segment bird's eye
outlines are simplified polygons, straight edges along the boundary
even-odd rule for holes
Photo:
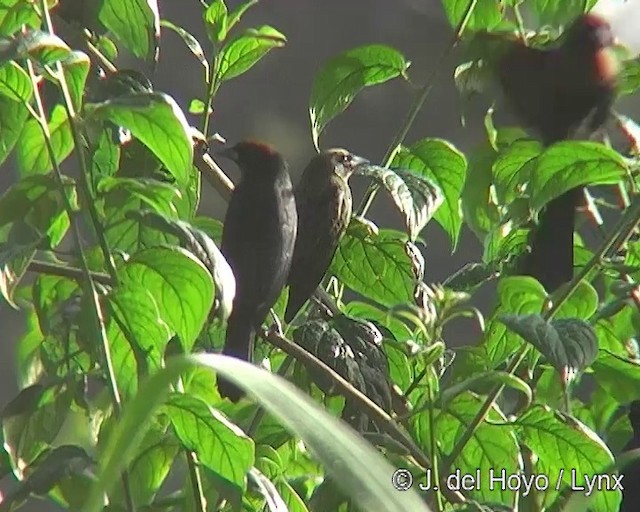
[[[344,154],[343,153],[340,157],[340,162],[345,165],[347,165],[351,163],[352,159],[352,155],[348,153]]]

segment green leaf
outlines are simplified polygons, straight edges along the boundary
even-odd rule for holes
[[[133,398],[138,388],[138,380],[160,369],[166,345],[173,334],[162,318],[154,296],[149,290],[138,286],[132,289],[121,285],[109,294],[108,301],[112,317],[107,330],[107,334],[110,344],[112,362],[119,389],[125,399]]]
[[[549,508],[560,492],[570,488],[571,484],[585,485],[584,476],[604,475],[611,468],[614,462],[613,456],[605,444],[594,432],[574,418],[552,411],[548,407],[537,405],[525,412],[517,421],[517,428],[525,444],[538,457],[535,469],[536,474],[548,475],[550,484],[543,494],[544,502],[539,505],[544,508]],[[621,497],[619,490],[605,489],[593,491],[595,498],[590,509],[596,512],[605,512],[619,509]]]
[[[55,35],[48,32],[44,32],[37,30],[32,30],[27,32],[19,34],[12,43],[5,47],[0,47],[0,63],[5,63],[11,60],[19,60],[28,57],[32,58],[42,65],[51,65],[67,57],[71,51],[68,45],[61,39]]]
[[[537,313],[541,311],[546,295],[544,288],[534,278],[518,276],[519,277],[508,277],[501,280],[498,285],[497,307],[486,329],[486,335],[483,346],[492,365],[500,365],[520,347],[522,343],[518,336],[510,332],[503,323],[499,320],[499,316],[506,313],[525,314]]]
[[[506,419],[497,407],[492,409],[488,415],[488,421],[502,423],[499,425],[483,422],[478,426],[459,456],[451,463],[462,475],[469,474],[475,476],[478,471],[482,475],[489,475],[492,469],[495,473],[497,468],[504,469],[507,474],[517,473],[519,469],[518,461],[520,452],[513,428],[505,423]],[[412,415],[411,428],[415,439],[424,450],[430,445],[432,437],[443,454],[451,453],[462,432],[470,427],[482,404],[483,399],[470,393],[456,396],[451,402],[442,402],[442,407],[434,406],[433,415],[433,431],[431,427],[430,412]],[[500,485],[493,486],[483,485],[483,481],[472,485],[468,493],[470,497],[486,502],[494,502],[515,505],[516,491]]]
[[[233,29],[233,28],[240,20],[247,10],[258,3],[258,0],[248,0],[239,6],[228,15],[227,20],[227,32]]]
[[[0,35],[5,36],[10,36],[19,30],[24,24],[31,28],[35,28],[40,24],[40,20],[33,3],[22,0],[2,0],[0,3]]]
[[[28,110],[22,103],[14,101],[4,97],[0,97],[0,164],[4,162],[13,149],[22,131],[28,116]]]
[[[273,27],[267,25],[254,29],[249,29],[242,35],[235,38],[225,45],[218,56],[218,61],[217,82],[227,81],[244,73],[252,67],[273,48],[283,47],[286,43],[286,37]]]
[[[37,384],[22,390],[2,411],[2,432],[4,439],[4,446],[11,459],[16,476],[25,478],[24,468],[33,462],[50,444],[58,435],[62,427],[71,405],[72,395],[65,385],[49,389]]]
[[[65,78],[70,94],[73,107],[77,111],[81,110],[85,87],[90,67],[91,62],[89,58],[85,53],[78,51],[73,51],[69,56],[62,61]]]
[[[1,94],[12,100],[26,103],[30,101],[33,91],[31,80],[27,72],[15,62],[10,62],[0,68],[0,94]]]
[[[617,90],[620,95],[626,95],[633,94],[640,86],[640,60],[639,58],[624,60],[622,69],[618,78],[618,86]]]
[[[69,218],[65,210],[63,199],[60,194],[57,179],[51,174],[45,175],[36,175],[25,177],[13,185],[0,198],[0,228],[12,222],[25,223],[19,228],[24,229],[24,224],[35,230],[38,234],[47,237],[48,244],[47,248],[54,248],[61,242],[69,226]],[[77,207],[77,198],[74,183],[67,177],[64,181],[66,193],[73,207]]]
[[[443,199],[442,191],[428,178],[421,172],[403,168],[388,169],[380,166],[369,165],[359,173],[367,176],[378,182],[391,196],[397,208],[403,216],[405,224],[410,240],[415,241],[421,231],[431,219],[442,203]]]
[[[551,25],[566,24],[571,22],[576,18],[586,12],[589,12],[593,6],[597,3],[597,0],[534,0],[527,3],[527,7],[531,10],[540,25]]]
[[[477,0],[476,4],[466,26],[466,30],[488,30],[495,27],[502,21],[503,11],[502,1],[498,0]],[[473,0],[443,0],[443,6],[447,17],[452,27],[457,28],[460,24],[469,7]]]
[[[480,241],[484,241],[485,237],[499,222],[500,214],[491,194],[491,188],[493,184],[492,167],[498,152],[487,142],[472,152],[469,158],[467,175],[461,197],[463,216],[466,223]]]
[[[174,220],[150,211],[138,213],[144,223],[153,226],[162,231],[176,236],[182,245],[199,259],[209,271],[213,277],[215,286],[215,304],[209,315],[216,314],[222,321],[227,320],[231,312],[236,290],[236,283],[232,269],[220,250],[213,241],[206,233],[184,221]]]
[[[593,363],[598,353],[597,337],[591,325],[579,319],[562,319],[547,321],[540,315],[503,315],[499,318],[507,327],[537,348],[561,374],[563,378],[570,379],[566,374],[581,371]]]
[[[523,184],[529,180],[529,173],[525,171],[535,160],[542,151],[542,145],[538,141],[530,139],[518,139],[499,153],[493,165],[493,177],[497,198],[500,204],[507,204],[521,195],[521,188]]]
[[[410,64],[401,53],[390,47],[382,45],[369,45],[350,50],[329,60],[324,65],[315,77],[312,88],[309,106],[312,134],[314,145],[318,148],[319,136],[330,121],[348,107],[359,92],[365,87],[383,83],[404,74],[408,68]]]
[[[178,437],[184,446],[197,453],[199,462],[217,475],[241,489],[245,488],[245,476],[254,463],[254,442],[220,413],[198,398],[181,394],[173,393],[163,408],[169,418]]]
[[[104,507],[104,498],[117,482],[123,468],[127,467],[151,423],[154,415],[179,376],[192,365],[198,364],[212,369],[242,388],[253,397],[275,418],[305,443],[323,465],[327,473],[362,510],[383,510],[387,512],[426,512],[430,510],[415,491],[397,492],[388,483],[394,469],[370,444],[338,420],[327,413],[307,396],[283,379],[253,365],[234,358],[217,355],[205,355],[187,359],[180,357],[170,359],[165,368],[150,378],[127,408],[108,437],[101,452],[100,464],[82,512],[100,512]]]
[[[607,350],[600,350],[598,357],[592,365],[597,386],[605,390],[609,396],[621,404],[626,404],[640,399],[640,362],[617,355]]]
[[[137,57],[142,58],[152,58],[157,61],[158,46],[160,34],[160,21],[157,0],[103,0],[99,15],[99,21]]]
[[[161,20],[161,26],[173,30],[183,41],[192,53],[198,60],[205,69],[205,78],[208,83],[209,77],[209,64],[207,60],[203,49],[198,40],[190,33],[183,28],[167,20]]]
[[[227,27],[228,19],[228,11],[224,0],[213,0],[213,1],[204,12],[203,16],[208,37],[214,44],[222,42],[226,38],[228,31]]]
[[[153,500],[169,473],[179,451],[180,447],[174,436],[152,427],[146,434],[140,445],[138,452],[139,454],[132,462],[128,472],[134,503],[149,503]],[[116,487],[116,491],[121,490]]]
[[[189,125],[181,109],[171,97],[162,93],[152,92],[148,93],[129,94],[117,97],[94,106],[94,115],[108,120],[127,129],[153,152],[175,178],[181,187],[189,182],[189,174],[192,170],[193,150]]]
[[[598,184],[614,184],[624,177],[628,171],[624,159],[615,151],[599,143],[591,142],[567,141],[555,144],[548,149],[538,158],[537,163],[531,174],[530,191],[531,197],[530,202],[533,209],[538,210],[550,201],[567,191],[581,185]]]
[[[185,350],[190,350],[202,328],[213,303],[213,286],[212,277],[200,261],[180,247],[156,247],[141,251],[131,257],[121,269],[121,286],[138,287],[150,291],[158,305],[160,318],[168,324],[180,337]]]
[[[31,118],[26,122],[17,142],[16,151],[18,166],[22,175],[45,174],[54,168],[47,148],[44,134],[40,125],[35,119]],[[70,154],[75,146],[65,107],[58,103],[51,112],[51,118],[48,123],[52,148],[56,162],[60,165]]]
[[[201,100],[197,99],[192,99],[189,105],[189,106],[188,110],[190,114],[198,115],[204,113],[206,107],[205,103]],[[213,113],[210,109],[209,114]]]
[[[578,285],[568,300],[564,302],[556,313],[555,318],[577,318],[587,320],[597,312],[599,300],[597,291],[588,281],[582,280]]]
[[[408,255],[403,235],[391,230],[384,230],[377,234],[369,232],[361,227],[358,222],[353,220],[340,243],[330,269],[331,274],[335,275],[345,285],[358,293],[383,305],[389,307],[399,304],[413,301],[413,294],[418,277],[416,268]]]
[[[422,176],[430,179],[438,186],[444,197],[444,204],[436,210],[434,218],[449,235],[453,251],[456,247],[462,223],[460,200],[466,176],[467,164],[464,155],[448,142],[441,139],[424,139],[408,147],[402,147],[393,160],[392,166],[408,168]]]

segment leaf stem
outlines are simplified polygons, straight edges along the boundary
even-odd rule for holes
[[[64,189],[62,175],[52,147],[48,126],[43,104],[36,83],[36,77],[32,63],[29,59],[27,63],[32,82],[42,128],[46,144],[61,191],[66,209],[70,219],[76,247],[78,251],[84,276],[85,291],[92,300],[92,309],[95,331],[99,337],[114,407],[117,417],[121,414],[122,404],[111,356],[111,352],[98,293],[84,252],[80,230],[76,215]],[[88,181],[88,168],[84,153],[83,142],[80,136],[76,121],[75,113],[62,65],[58,60],[56,67],[59,83],[64,99],[64,104],[78,157],[81,170],[80,182],[94,228],[96,232],[111,279],[117,283],[117,275],[114,262],[99,221],[98,213],[91,192]],[[131,512],[136,510],[127,470],[122,472],[122,480],[127,509]],[[52,23],[46,0],[41,0],[41,7],[46,29],[50,34],[54,34]]]
[[[387,151],[383,159],[383,167],[388,167],[397,153],[414,123],[443,68],[445,61],[456,47],[466,27],[477,4],[477,0],[472,0],[468,5],[464,15],[457,27],[451,42],[447,46],[441,54],[430,75],[420,89],[403,122],[400,129],[394,138]],[[372,184],[369,187],[357,211],[357,216],[364,217],[371,206],[379,189],[379,184]]]

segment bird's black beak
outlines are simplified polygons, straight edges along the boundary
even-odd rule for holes
[[[214,155],[218,157],[226,158],[235,162],[237,162],[239,156],[237,151],[235,147],[231,146],[232,147],[225,147],[213,150]]]

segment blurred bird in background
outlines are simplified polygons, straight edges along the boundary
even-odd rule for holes
[[[599,130],[607,121],[616,93],[617,60],[613,53],[614,37],[610,26],[601,16],[586,14],[576,19],[565,31],[557,47],[542,49],[528,46],[521,40],[508,41],[496,62],[495,74],[509,104],[522,123],[531,129],[538,135],[545,146],[575,137],[577,131],[589,137]],[[535,277],[550,293],[573,277],[573,238],[576,210],[583,194],[581,187],[569,191],[548,203],[539,216],[539,221],[530,238],[531,251],[525,259],[521,272]],[[490,38],[502,38],[497,35],[489,35]]]
[[[306,167],[295,189],[295,195],[298,214],[298,233],[288,281],[289,287],[289,298],[284,318],[287,322],[291,321],[320,284],[331,263],[339,242],[349,223],[352,212],[352,196],[348,181],[351,175],[359,168],[368,164],[368,160],[353,154],[344,149],[329,149],[315,156]]]
[[[290,269],[297,229],[297,215],[292,185],[284,158],[272,148],[259,142],[243,141],[230,148],[215,152],[236,162],[241,172],[241,179],[235,188],[229,203],[224,222],[221,245],[221,251],[231,266],[236,280],[236,293],[231,314],[228,320],[223,353],[246,361],[251,361],[254,336],[283,289]],[[221,396],[236,402],[245,394],[228,380],[218,377],[218,388]]]

